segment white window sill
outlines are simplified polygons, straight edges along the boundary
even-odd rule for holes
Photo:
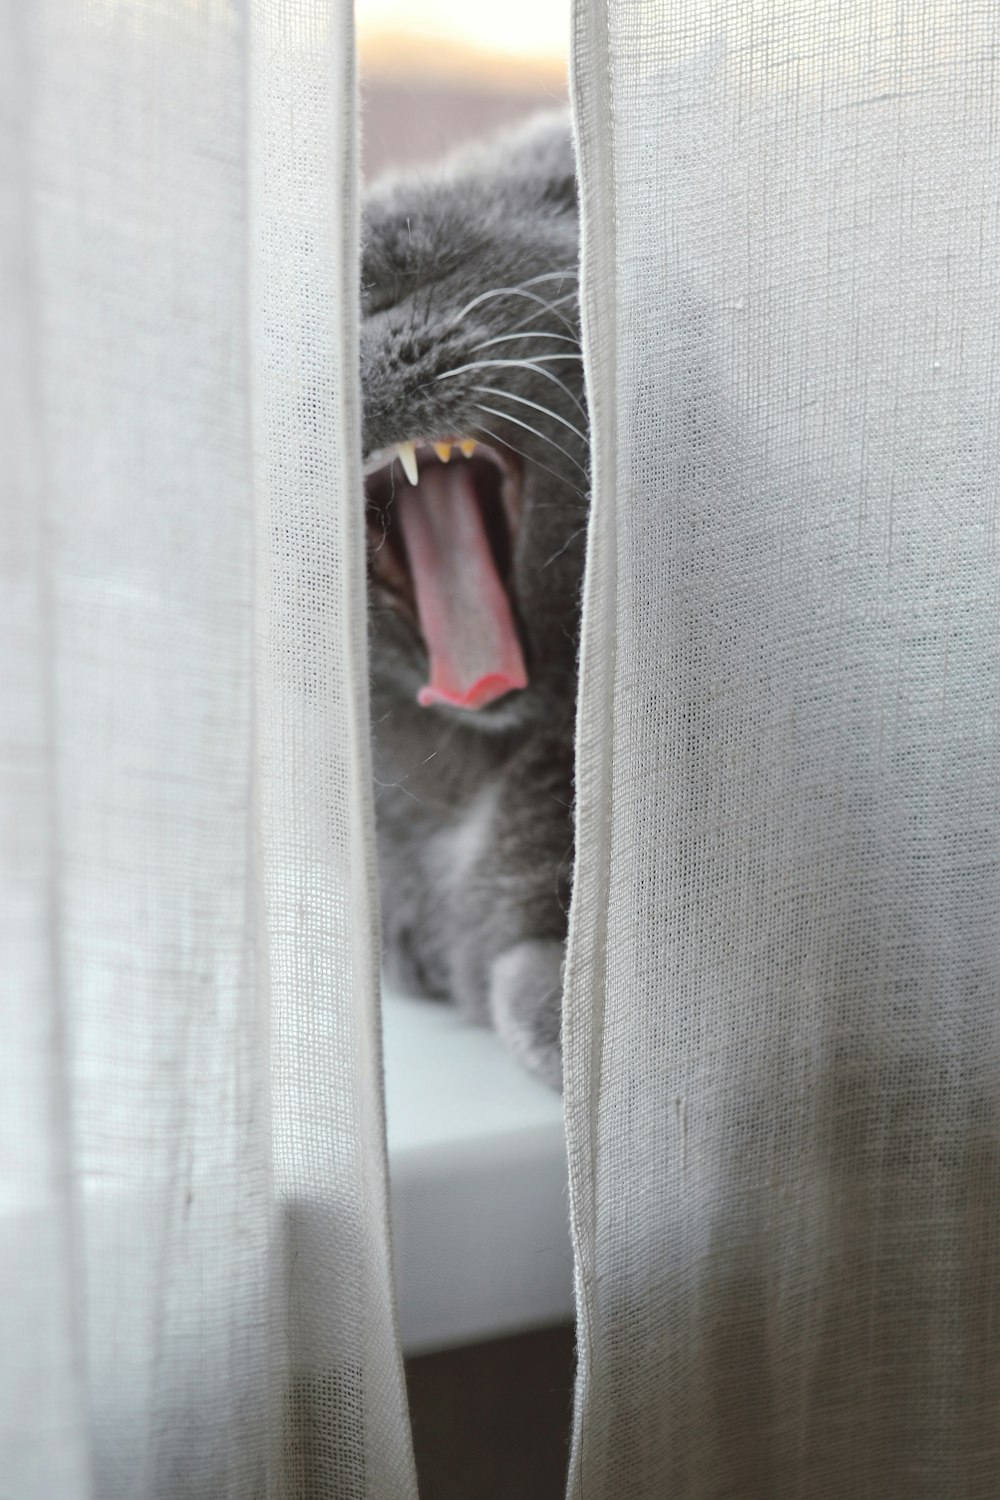
[[[561,1100],[512,1061],[491,1031],[465,1022],[451,1007],[386,991],[383,997],[388,1132],[394,1253],[401,1337],[405,1354],[414,1354],[570,1320],[573,1315],[572,1259],[567,1216],[566,1163]]]

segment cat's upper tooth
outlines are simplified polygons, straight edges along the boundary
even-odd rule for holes
[[[405,474],[410,484],[415,486],[418,482],[418,467],[414,441],[406,441],[396,444],[396,452],[399,458]]]
[[[461,441],[458,445],[461,452],[465,458],[470,459],[477,446],[476,440],[467,439]]]
[[[442,463],[447,463],[451,460],[452,448],[451,442],[433,442],[434,450],[437,456]]]

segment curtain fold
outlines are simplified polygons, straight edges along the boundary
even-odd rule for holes
[[[0,1049],[0,1255],[5,1287],[0,1345],[2,1487],[29,1500],[393,1496],[415,1493],[389,1273],[364,658],[364,547],[358,515],[355,123],[350,8],[311,0],[186,5],[119,0],[0,5],[0,307],[0,414],[4,443],[2,738],[4,1048]]]
[[[996,1492],[1000,1158],[1000,591],[997,544],[1000,449],[998,18],[993,6],[766,0],[576,0],[573,66],[583,209],[582,291],[595,484],[585,597],[578,758],[578,842],[564,1021],[572,1211],[577,1261],[580,1357],[570,1493],[575,1497],[986,1496]]]

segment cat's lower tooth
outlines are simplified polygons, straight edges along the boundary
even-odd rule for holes
[[[467,439],[460,442],[458,445],[461,452],[466,459],[470,458],[475,450],[477,445],[476,441]]]
[[[406,476],[410,484],[415,486],[418,482],[418,466],[416,457],[415,444],[412,440],[396,444],[396,451]]]
[[[435,442],[433,445],[435,453],[442,463],[448,463],[451,457],[452,445],[446,442]]]

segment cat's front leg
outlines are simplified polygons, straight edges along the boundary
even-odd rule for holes
[[[488,978],[488,1002],[492,1021],[499,1036],[527,1069],[557,1091],[562,1088],[561,1013],[564,943],[554,939],[525,939],[508,948],[491,962]]]
[[[553,1088],[561,1089],[561,1023],[562,981],[572,853],[571,797],[572,747],[570,740],[537,734],[497,768],[457,824],[435,841],[430,866],[448,871],[441,885],[448,925],[449,994],[466,1014],[488,1021],[520,1063]]]
[[[561,1030],[563,977],[572,843],[572,750],[569,738],[536,736],[511,763],[503,782],[498,810],[494,873],[493,946],[486,974],[487,1002],[492,1023],[506,1045],[528,1070],[558,1091],[562,1086]]]

